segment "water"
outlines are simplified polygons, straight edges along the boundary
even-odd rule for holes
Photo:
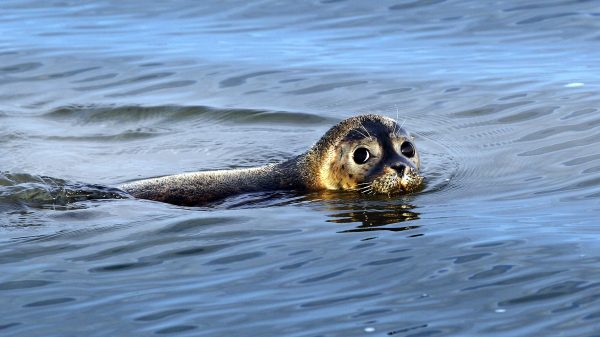
[[[600,9],[595,1],[339,1],[281,2],[273,0],[201,2],[177,0],[159,3],[104,1],[4,1],[0,5],[0,244],[0,336],[472,336],[598,336],[600,313],[600,253],[597,226],[600,171],[599,63]],[[349,193],[258,193],[239,196],[202,207],[183,207],[127,198],[109,187],[140,178],[198,170],[246,167],[281,161],[307,150],[334,122],[366,111],[397,117],[417,138],[428,186],[419,194],[390,199],[386,197],[365,198]]]

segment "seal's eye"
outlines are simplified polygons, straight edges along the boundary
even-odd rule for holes
[[[401,146],[400,150],[403,155],[409,158],[411,158],[415,155],[415,151],[416,152],[413,144],[409,142],[404,142]]]
[[[359,148],[354,151],[353,158],[356,164],[363,164],[367,162],[368,161],[370,157],[370,153],[368,149],[364,148]]]

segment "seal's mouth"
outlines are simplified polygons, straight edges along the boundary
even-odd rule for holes
[[[395,172],[385,173],[377,177],[370,182],[367,182],[360,185],[359,191],[366,194],[388,194],[411,193],[417,191],[422,186],[424,178],[418,174],[416,170],[412,168],[406,168],[401,176]]]

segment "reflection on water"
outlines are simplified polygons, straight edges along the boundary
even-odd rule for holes
[[[325,215],[325,221],[330,223],[355,225],[356,227],[339,231],[340,232],[355,232],[381,230],[392,231],[399,231],[420,228],[416,223],[404,224],[403,223],[419,219],[419,213],[415,211],[416,206],[410,204],[411,196],[364,195],[357,192],[322,191],[307,194],[291,191],[276,191],[274,192],[261,192],[246,194],[229,198],[206,205],[203,209],[251,209],[271,207],[299,206],[317,210]]]
[[[421,226],[412,223],[408,224],[403,223],[419,219],[419,213],[414,210],[416,207],[408,203],[409,197],[403,196],[367,196],[357,193],[342,193],[330,191],[310,194],[307,198],[308,200],[317,201],[327,214],[327,222],[342,224],[358,224],[355,228],[340,231],[343,232],[354,232],[379,230],[396,231],[402,231],[417,228]]]
[[[340,224],[358,224],[356,228],[340,231],[346,232],[378,230],[400,231],[420,227],[416,225],[408,226],[386,226],[419,219],[419,213],[413,210],[417,207],[409,204],[410,196],[363,195],[357,192],[327,191],[312,192],[307,194],[294,191],[276,191],[274,192],[260,192],[231,197],[205,206],[211,209],[250,209],[270,207],[301,206],[317,210],[325,214],[327,218],[325,222]]]
[[[106,0],[67,3],[58,1],[6,0],[0,3],[0,260],[0,334],[14,336],[172,335],[177,336],[411,336],[548,335],[591,336],[597,334],[599,262],[597,220],[600,191],[598,45],[598,9],[595,1],[377,1],[246,2],[234,1],[205,2],[178,0],[151,4]],[[404,196],[367,196],[351,193],[310,193],[278,192],[241,195],[201,207],[184,207],[128,198],[110,187],[127,181],[182,172],[254,166],[283,161],[306,151],[334,123],[351,115],[370,112],[397,118],[416,136],[427,184],[422,192]]]

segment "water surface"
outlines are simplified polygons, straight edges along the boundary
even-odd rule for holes
[[[595,336],[600,316],[600,253],[597,230],[600,166],[599,64],[600,9],[594,1],[341,1],[279,2],[274,0],[201,2],[177,0],[161,3],[102,1],[6,1],[0,3],[0,265],[0,334],[10,336],[419,336]],[[184,207],[128,198],[110,187],[135,179],[200,170],[247,167],[286,160],[308,149],[333,123],[367,111],[397,118],[416,136],[428,185],[422,193],[394,198],[361,196],[350,193],[258,193],[234,197],[204,207]]]

